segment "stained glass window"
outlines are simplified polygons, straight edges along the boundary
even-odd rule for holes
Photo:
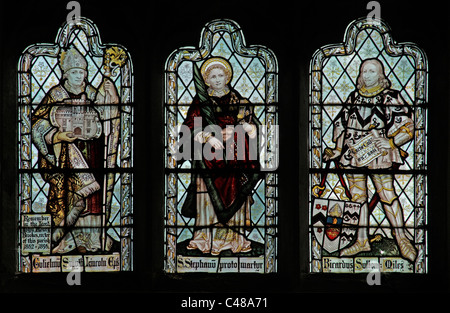
[[[119,45],[102,44],[97,27],[88,19],[82,17],[78,23],[65,23],[59,30],[54,44],[33,44],[24,50],[18,64],[18,158],[19,170],[18,251],[18,271],[24,273],[61,272],[76,270],[88,272],[131,271],[133,267],[132,251],[133,239],[133,70],[130,56],[125,48]]]
[[[214,20],[204,26],[198,47],[184,47],[177,49],[168,57],[165,67],[165,101],[164,105],[166,154],[165,159],[165,271],[169,273],[201,272],[220,273],[226,272],[253,273],[266,273],[277,272],[277,212],[278,206],[277,145],[277,74],[278,70],[275,56],[268,48],[261,46],[247,46],[241,28],[232,20]]]
[[[388,25],[382,20],[359,19],[349,25],[345,34],[344,43],[327,45],[316,51],[310,63],[309,118],[310,249],[310,272],[360,273],[378,270],[382,272],[427,273],[427,115],[428,105],[427,86],[428,68],[426,54],[416,44],[395,42]]]

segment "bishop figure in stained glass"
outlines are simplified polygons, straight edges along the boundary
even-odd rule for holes
[[[116,155],[119,134],[118,127],[118,106],[103,106],[119,103],[118,92],[113,82],[105,76],[100,86],[96,88],[87,81],[88,65],[86,58],[72,45],[61,53],[59,66],[63,75],[61,81],[49,90],[32,116],[32,139],[39,152],[39,168],[44,169],[43,178],[49,185],[49,192],[46,211],[50,213],[55,227],[52,234],[52,253],[66,253],[76,248],[79,252],[109,250],[114,242],[110,237],[102,238],[102,212],[110,206],[106,203],[106,191],[111,189],[111,181],[97,171],[104,168],[105,152]],[[109,160],[111,166],[113,167],[114,160]]]

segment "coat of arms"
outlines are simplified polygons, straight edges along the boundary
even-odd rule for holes
[[[314,235],[324,251],[332,253],[344,248],[353,241],[359,221],[361,204],[353,202],[325,199],[316,199],[313,201],[312,212],[312,222]]]

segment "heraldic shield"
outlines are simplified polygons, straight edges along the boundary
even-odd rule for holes
[[[359,222],[360,214],[361,204],[353,202],[327,199],[315,199],[312,203],[312,222],[314,235],[323,249],[329,253],[333,253],[344,248],[352,242],[355,236]]]

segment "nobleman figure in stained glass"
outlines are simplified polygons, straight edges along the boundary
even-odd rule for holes
[[[208,145],[217,152],[224,153],[224,158],[203,158],[193,161],[193,167],[208,172],[193,175],[186,200],[181,211],[185,216],[196,218],[196,230],[186,249],[192,250],[197,249],[204,253],[218,255],[225,250],[229,250],[233,253],[244,253],[252,250],[251,243],[245,236],[245,227],[250,226],[250,208],[253,202],[251,192],[260,178],[260,174],[252,174],[259,170],[259,161],[249,159],[249,140],[257,137],[257,119],[253,114],[250,102],[229,85],[232,78],[232,67],[226,59],[220,57],[216,57],[205,60],[201,68],[201,77],[199,71],[194,71],[196,81],[197,93],[187,114],[184,124],[188,126],[193,135],[193,140],[204,145]],[[246,133],[244,142],[239,142],[235,128],[239,124]],[[207,125],[216,125],[220,128],[220,132],[215,134],[205,130]],[[197,125],[196,118],[201,118],[202,128]],[[240,143],[245,147],[241,150],[237,147]],[[226,149],[232,149],[231,153],[227,153]],[[228,145],[230,137],[232,144]]]
[[[340,256],[352,256],[364,251],[371,251],[371,245],[368,237],[369,215],[368,191],[367,180],[369,175],[376,190],[376,201],[381,201],[384,210],[390,224],[400,252],[403,257],[411,261],[415,261],[417,253],[407,236],[404,227],[403,210],[394,186],[394,177],[390,170],[399,168],[408,154],[400,148],[413,139],[414,125],[410,108],[405,103],[399,91],[391,89],[391,82],[385,74],[383,64],[376,58],[364,60],[361,65],[357,81],[357,88],[349,95],[345,106],[334,120],[333,141],[336,145],[334,149],[326,148],[324,155],[324,161],[336,160],[340,168],[349,169],[367,169],[367,173],[359,171],[346,173],[350,191],[353,201],[361,204],[359,226],[356,241],[350,246],[341,251]]]
[[[88,64],[86,59],[75,46],[70,46],[60,54],[59,64],[62,75],[61,82],[49,90],[32,116],[32,139],[39,152],[39,168],[46,170],[42,172],[43,179],[50,185],[46,210],[51,215],[54,228],[52,235],[52,253],[66,253],[75,249],[82,253],[89,251],[109,250],[114,241],[101,231],[102,221],[102,212],[109,209],[107,193],[112,187],[112,181],[99,172],[105,165],[105,159],[113,165],[115,160],[108,159],[106,154],[116,155],[119,135],[117,106],[104,106],[119,103],[118,91],[110,78],[105,75],[102,82],[97,89],[87,82]]]

